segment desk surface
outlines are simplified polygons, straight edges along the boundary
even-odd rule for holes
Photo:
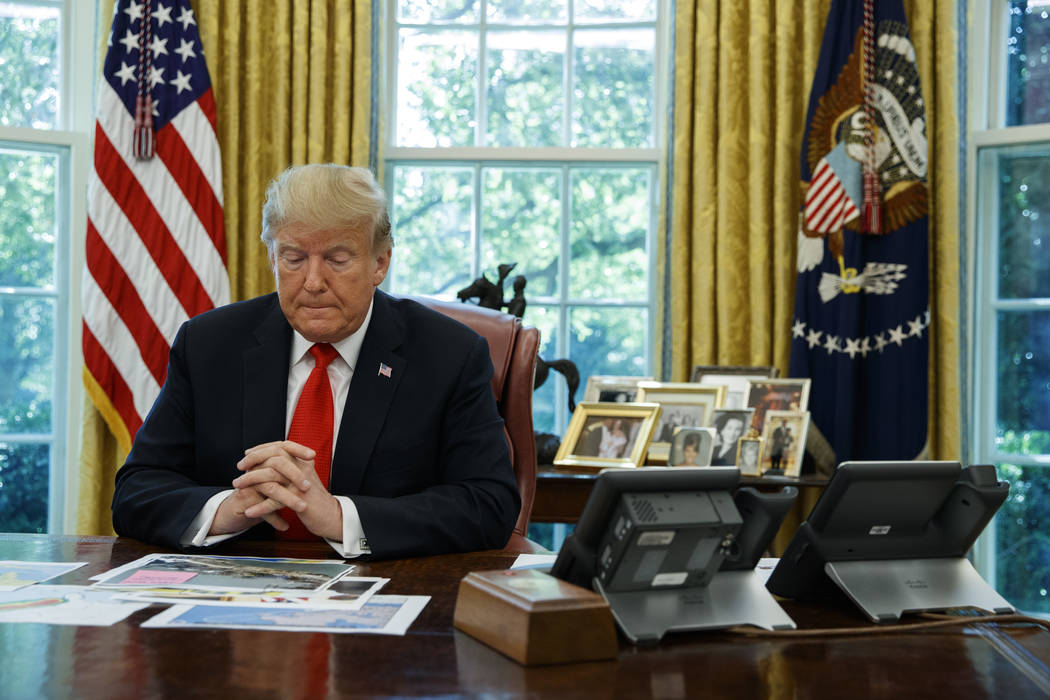
[[[263,631],[141,629],[138,625],[162,609],[154,605],[107,629],[0,623],[0,697],[6,698],[273,697],[301,697],[466,695],[653,698],[894,697],[923,698],[1030,697],[1050,692],[1050,634],[1035,626],[981,626],[870,636],[783,638],[746,636],[725,632],[672,635],[656,646],[643,648],[622,644],[618,660],[526,669],[451,627],[458,581],[470,570],[507,568],[517,555],[511,552],[482,552],[406,560],[363,563],[357,574],[391,577],[384,593],[429,594],[433,598],[404,637]],[[53,583],[84,584],[89,577],[157,550],[130,540],[100,537],[0,535],[0,559],[90,562]],[[784,607],[802,628],[870,625],[850,607],[788,604]],[[226,554],[305,557],[329,556],[324,545],[293,543],[236,543],[220,550]]]

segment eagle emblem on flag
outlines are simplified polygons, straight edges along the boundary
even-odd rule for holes
[[[863,26],[857,33],[852,52],[838,77],[818,102],[808,129],[806,159],[812,176],[809,182],[803,181],[803,204],[799,229],[798,272],[808,271],[820,264],[825,253],[823,238],[827,238],[829,252],[838,260],[840,275],[826,273],[820,282],[821,298],[828,302],[841,292],[893,293],[906,271],[901,265],[871,262],[859,271],[844,258],[842,228],[863,234],[880,235],[927,216],[928,208],[926,183],[927,153],[923,99],[919,91],[915,52],[903,23],[890,20],[879,23],[875,32],[871,61],[866,61]],[[864,167],[870,163],[877,192],[881,193],[880,225],[877,230],[865,229],[862,210],[866,196]],[[866,89],[865,70],[871,71],[870,91]]]

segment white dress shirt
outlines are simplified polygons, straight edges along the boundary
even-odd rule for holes
[[[339,355],[326,367],[333,394],[334,407],[333,452],[336,444],[350,383],[371,318],[373,306],[372,303],[360,328],[345,339],[332,344]],[[315,364],[308,350],[314,344],[293,329],[287,395],[285,436],[287,436],[298,399]],[[357,509],[352,500],[345,496],[335,496],[341,507],[343,523],[343,537],[341,542],[325,539],[343,558],[352,558],[370,552]],[[183,534],[180,543],[184,546],[210,546],[242,533],[239,532],[221,535],[207,535],[220,504],[235,491],[230,489],[218,493],[208,500]]]

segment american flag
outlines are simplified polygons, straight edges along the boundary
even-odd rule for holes
[[[86,265],[83,286],[83,345],[86,389],[125,452],[164,383],[169,347],[182,321],[230,300],[223,213],[220,154],[216,134],[216,108],[197,25],[189,0],[118,0],[115,5],[109,44],[98,91],[93,170],[89,178]]]

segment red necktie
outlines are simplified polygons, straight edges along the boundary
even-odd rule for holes
[[[326,368],[338,354],[331,344],[314,344],[308,351],[314,358],[315,364],[303,388],[295,408],[287,439],[312,448],[315,452],[314,467],[325,489],[329,486],[331,459],[333,448],[334,407],[332,391]],[[280,539],[308,540],[317,538],[303,526],[296,513],[289,508],[283,508],[277,513],[290,525],[286,532],[277,531]]]

